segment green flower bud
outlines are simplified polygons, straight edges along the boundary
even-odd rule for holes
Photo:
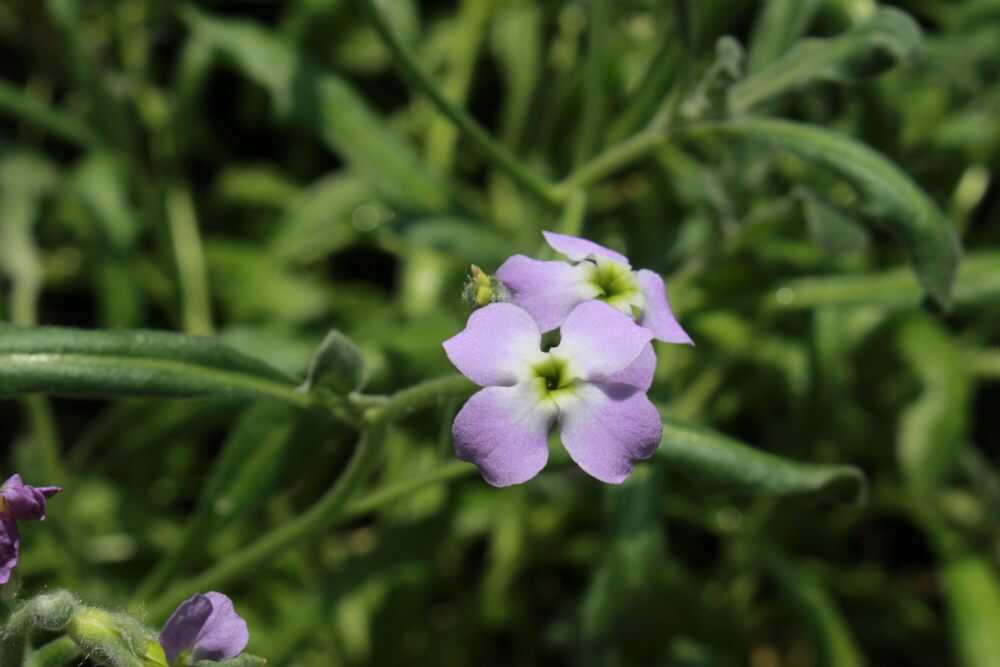
[[[496,279],[483,271],[477,265],[471,265],[468,279],[463,289],[463,300],[475,309],[492,303],[509,301],[509,294],[505,286]]]
[[[89,654],[108,667],[167,667],[166,659],[154,634],[135,619],[125,614],[118,614],[95,608],[80,608],[68,625],[68,634]]]

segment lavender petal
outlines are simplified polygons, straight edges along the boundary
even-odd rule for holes
[[[668,343],[693,344],[692,340],[689,336],[681,327],[673,313],[669,301],[665,284],[661,277],[655,272],[644,269],[637,272],[637,277],[646,299],[646,303],[640,323],[644,327],[651,330],[655,338]]]
[[[636,461],[650,457],[659,445],[662,433],[662,424],[657,410],[642,391],[623,385],[608,386],[589,383],[579,388],[574,399],[560,404],[559,421],[562,441],[571,457],[585,472],[601,481],[616,484],[622,483],[630,474]]]
[[[454,420],[452,431],[457,458],[475,464],[488,484],[499,487],[522,483],[532,478],[542,470],[548,459],[547,434],[555,415],[555,405],[545,406],[537,397],[536,388],[525,383],[510,387],[489,387],[474,394],[464,405]]]
[[[495,274],[508,290],[512,302],[529,312],[543,333],[559,327],[577,303],[596,297],[599,291],[588,283],[585,267],[575,266],[563,261],[541,261],[515,254],[503,263]]]

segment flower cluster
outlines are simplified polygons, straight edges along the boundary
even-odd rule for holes
[[[557,424],[561,439],[572,459],[588,474],[607,483],[623,483],[637,461],[651,456],[659,444],[663,425],[657,411],[647,397],[657,362],[651,342],[692,343],[673,315],[662,278],[651,270],[634,271],[625,256],[585,239],[545,232],[546,243],[570,261],[542,261],[519,255],[511,257],[495,272],[509,302],[492,303],[472,313],[464,330],[444,343],[445,354],[462,374],[484,388],[469,398],[454,420],[453,437],[457,457],[476,464],[485,480],[496,487],[522,483],[536,476],[548,461],[548,432]],[[559,328],[560,343],[543,351],[542,334]]]
[[[20,554],[20,534],[17,524],[18,520],[44,520],[46,511],[46,499],[62,491],[60,487],[35,487],[24,484],[20,476],[16,474],[5,481],[0,488],[0,585],[6,584],[19,560]]]

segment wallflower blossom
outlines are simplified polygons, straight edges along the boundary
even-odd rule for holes
[[[453,422],[453,435],[457,456],[478,466],[485,480],[496,487],[517,484],[533,478],[546,464],[548,431],[557,422],[563,444],[574,461],[591,476],[609,483],[621,483],[629,476],[635,461],[651,456],[660,442],[662,425],[659,414],[645,394],[652,380],[656,357],[642,355],[653,334],[610,305],[591,300],[575,307],[562,324],[560,344],[543,353],[539,327],[528,311],[509,303],[491,304],[471,314],[465,329],[443,344],[446,354],[461,373],[484,388],[468,399]]]
[[[167,621],[160,634],[160,642],[169,665],[178,665],[189,656],[192,663],[201,660],[227,660],[238,656],[247,645],[249,638],[247,624],[236,612],[230,598],[218,591],[195,595],[179,605]]]
[[[677,321],[670,306],[664,281],[656,272],[645,269],[634,271],[624,255],[585,239],[549,232],[542,232],[548,245],[574,262],[536,260],[522,255],[511,256],[496,272],[496,277],[508,288],[511,302],[527,310],[534,318],[543,332],[558,328],[577,304],[592,299],[603,301],[632,317],[658,340],[671,343],[693,343]]]
[[[0,585],[6,584],[19,560],[20,552],[20,535],[17,524],[17,520],[44,520],[46,509],[46,499],[62,491],[60,487],[35,487],[23,484],[20,475],[16,474],[5,481],[0,488]]]

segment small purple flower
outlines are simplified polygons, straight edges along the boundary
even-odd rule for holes
[[[194,595],[179,606],[167,621],[160,635],[160,641],[169,665],[176,665],[179,658],[190,654],[192,661],[205,660],[221,661],[236,657],[243,651],[249,640],[247,624],[235,611],[232,601],[226,595],[216,592]]]
[[[603,301],[631,316],[643,327],[650,330],[654,338],[663,342],[692,344],[691,339],[678,323],[669,304],[665,283],[659,275],[646,269],[633,271],[626,256],[585,239],[549,232],[542,232],[548,245],[574,262],[536,260],[522,255],[511,256],[497,271],[496,276],[508,289],[512,302],[528,311],[535,319],[543,332],[558,328],[577,304],[592,299]]]
[[[655,357],[649,344],[652,334],[612,307],[597,301],[588,301],[575,307],[562,324],[560,344],[543,353],[539,327],[527,311],[510,303],[491,304],[472,314],[464,330],[442,344],[449,358],[461,373],[484,388],[471,397],[456,416],[452,430],[457,456],[478,466],[485,480],[496,487],[526,482],[538,474],[548,461],[548,433],[554,423],[558,423],[562,441],[574,461],[588,474],[607,483],[621,483],[628,477],[636,461],[651,456],[660,442],[662,425],[658,412],[645,395],[653,376]]]
[[[20,550],[20,535],[17,525],[17,520],[45,520],[46,499],[62,491],[60,487],[35,487],[23,484],[20,475],[16,474],[5,481],[0,488],[0,585],[6,584],[19,560]]]

